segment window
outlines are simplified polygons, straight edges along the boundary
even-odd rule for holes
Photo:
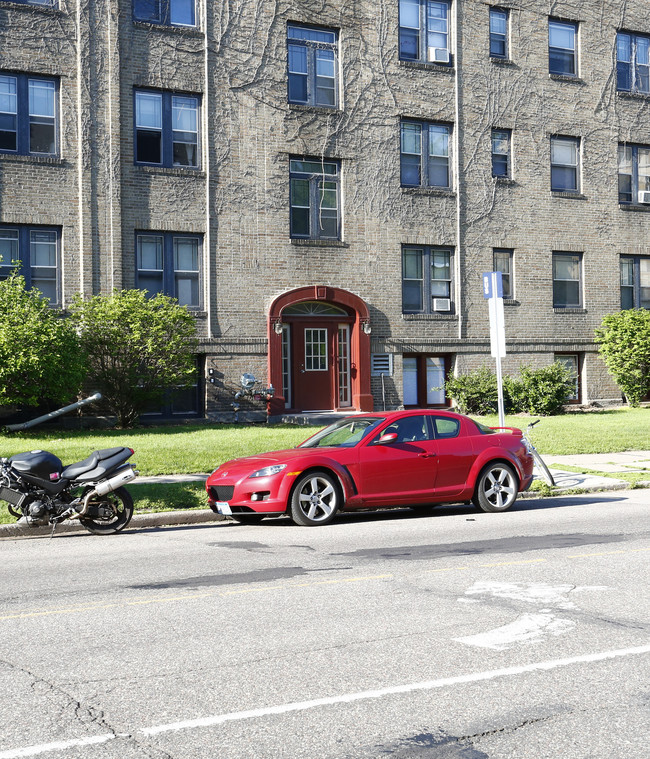
[[[641,308],[650,309],[650,257],[628,256],[621,256],[620,265],[621,309]]]
[[[551,137],[551,190],[561,192],[579,192],[579,154],[580,142],[579,138],[567,137]]]
[[[451,312],[452,308],[451,291],[451,268],[452,250],[448,248],[440,248],[425,246],[404,246],[402,253],[403,262],[402,279],[402,309],[404,313],[422,313]]]
[[[328,107],[337,107],[337,31],[325,30],[289,25],[288,30],[288,99],[290,103]]]
[[[403,361],[403,406],[443,406],[448,404],[445,395],[445,378],[450,368],[449,357],[423,354],[404,354]]]
[[[617,35],[617,89],[621,91],[636,92],[650,95],[650,37],[620,32]]]
[[[650,147],[646,146],[629,145],[619,144],[618,149],[618,191],[619,203],[650,203]]]
[[[491,134],[492,148],[492,176],[508,178],[511,176],[510,146],[511,140],[511,130],[493,129]]]
[[[568,396],[567,401],[575,403],[580,401],[580,354],[555,354],[554,359],[557,362],[561,363],[570,372],[573,379],[573,392]]]
[[[451,187],[449,146],[450,136],[450,126],[441,124],[433,124],[421,122],[401,121],[401,186],[426,186],[446,189]]]
[[[513,259],[514,253],[512,249],[493,248],[493,261],[494,271],[500,271],[502,275],[503,299],[511,299],[514,297],[513,280]]]
[[[549,24],[549,72],[552,74],[577,77],[577,24],[550,19]]]
[[[489,10],[490,53],[490,56],[503,59],[507,59],[509,55],[508,44],[508,11],[504,9],[492,7]]]
[[[183,26],[192,27],[196,26],[195,0],[133,0],[133,14],[135,20],[170,26]]]
[[[400,0],[399,7],[400,24],[399,33],[399,51],[400,59],[407,60],[445,64],[450,64],[449,26],[450,2],[435,2],[431,0]]]
[[[27,289],[36,288],[54,305],[60,304],[59,287],[60,265],[60,230],[55,228],[19,226],[10,226],[2,225],[0,229],[0,279],[6,279],[14,268],[18,265],[20,274],[24,276]]]
[[[182,418],[202,416],[204,412],[203,392],[203,382],[205,357],[200,355],[195,357],[196,369],[194,377],[188,386],[181,388],[169,388],[165,389],[162,400],[148,404],[147,409],[141,416],[148,420],[153,420],[157,417],[166,418]]]
[[[23,74],[1,74],[0,79],[0,151],[25,155],[57,155],[57,99],[58,85],[57,80],[34,77]]]
[[[150,295],[162,293],[178,299],[179,304],[198,309],[201,305],[200,286],[200,270],[201,236],[178,233],[138,233],[136,236],[137,288],[147,290]]]
[[[292,238],[317,239],[340,239],[339,202],[340,165],[338,161],[328,161],[290,159],[290,233]]]
[[[582,287],[581,282],[582,254],[555,252],[553,256],[553,308],[578,308],[582,306]]]
[[[136,163],[173,167],[184,167],[197,168],[199,164],[198,121],[199,98],[195,96],[179,95],[168,92],[135,91],[135,159]]]

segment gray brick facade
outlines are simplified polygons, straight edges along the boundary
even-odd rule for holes
[[[564,353],[579,358],[581,401],[621,399],[597,354],[592,334],[604,315],[621,309],[620,256],[650,257],[650,204],[618,202],[618,144],[650,146],[650,96],[642,85],[624,92],[617,84],[617,32],[650,37],[650,14],[643,0],[536,3],[519,0],[498,4],[508,12],[506,57],[490,57],[489,4],[475,0],[450,1],[446,28],[449,63],[428,63],[426,52],[409,60],[400,46],[400,0],[326,0],[322,3],[196,0],[196,27],[135,21],[132,0],[60,0],[57,8],[0,0],[0,75],[27,75],[56,81],[57,153],[47,156],[0,150],[0,226],[56,227],[60,234],[57,272],[63,308],[78,291],[89,294],[137,286],[136,234],[149,232],[199,236],[200,244],[198,323],[205,369],[213,369],[214,384],[202,383],[202,410],[211,418],[228,418],[240,375],[247,371],[277,388],[273,409],[397,407],[404,403],[404,367],[425,373],[425,357],[441,357],[456,374],[493,362],[490,356],[488,313],[480,275],[493,269],[493,249],[511,249],[513,293],[506,302],[507,372],[516,373],[521,364],[542,366]],[[156,166],[135,162],[135,91],[167,92],[198,97],[198,166]],[[337,107],[289,102],[287,87],[287,29],[292,24],[335,32]],[[304,239],[291,233],[290,159],[336,163],[339,239]],[[400,178],[400,131],[402,123],[443,125],[449,134],[448,189],[427,182],[405,187]],[[434,310],[427,284],[421,313],[405,313],[402,293],[404,245],[424,252],[425,267],[436,250],[450,250],[450,309]],[[575,75],[549,74],[549,17],[575,28]],[[554,308],[553,253],[579,254],[579,303]],[[551,141],[557,136],[576,140],[576,191],[551,191]],[[492,176],[491,134],[494,129],[510,131],[510,166],[507,178]],[[370,354],[392,354],[392,374],[370,377]],[[324,368],[308,355],[303,330],[325,350]],[[332,304],[333,315],[301,315],[299,304]]]

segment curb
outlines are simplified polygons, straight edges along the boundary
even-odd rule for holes
[[[126,530],[134,528],[138,529],[215,523],[227,521],[225,516],[214,513],[209,509],[200,509],[141,514],[135,514]],[[614,491],[630,489],[630,484],[622,481],[614,481],[611,486],[604,488],[600,486],[590,486],[570,488],[554,492],[549,495],[532,491],[526,491],[519,494],[518,499],[529,500],[560,497],[568,495]],[[51,527],[27,527],[16,524],[5,524],[0,526],[0,539],[18,539],[36,537],[48,537],[52,534]],[[87,532],[83,526],[77,522],[68,521],[61,524],[56,527],[55,535],[80,532]],[[650,481],[642,481],[636,486],[650,487]]]

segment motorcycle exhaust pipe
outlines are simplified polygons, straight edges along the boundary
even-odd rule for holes
[[[84,497],[81,511],[76,513],[75,517],[83,517],[87,512],[89,508],[91,500],[96,497],[101,497],[115,490],[129,482],[135,479],[139,472],[130,467],[128,467],[109,479],[100,483]]]

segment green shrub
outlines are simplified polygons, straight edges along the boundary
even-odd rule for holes
[[[558,361],[550,365],[536,369],[525,366],[520,366],[520,374],[518,378],[507,377],[504,381],[504,394],[507,398],[507,405],[512,412],[523,412],[535,415],[554,415],[562,412],[563,407],[574,390],[575,384],[575,378],[571,371],[563,364]]]
[[[461,413],[466,414],[483,415],[496,413],[498,404],[497,380],[496,375],[484,366],[472,372],[455,377],[451,375],[447,379],[445,387],[446,394],[451,397]]]
[[[631,406],[638,406],[641,400],[650,393],[650,311],[646,309],[629,309],[604,317],[601,328],[596,330],[595,335],[596,342],[600,344],[599,351],[604,360],[608,370],[625,395]]]

